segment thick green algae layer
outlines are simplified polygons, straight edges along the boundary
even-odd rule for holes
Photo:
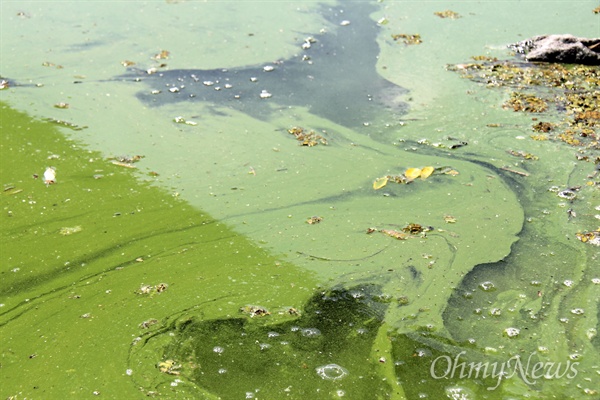
[[[5,189],[0,198],[2,206],[1,241],[3,290],[0,298],[1,374],[1,397],[36,398],[88,398],[96,391],[106,398],[135,398],[144,396],[133,382],[137,370],[128,364],[129,350],[134,338],[144,331],[138,324],[150,319],[158,320],[157,327],[182,310],[190,310],[207,318],[237,314],[239,308],[260,298],[264,307],[292,306],[305,300],[313,283],[310,275],[272,257],[223,225],[160,189],[138,182],[130,169],[117,166],[64,138],[53,125],[39,122],[2,104],[1,113],[0,175]],[[57,183],[46,187],[41,176],[49,164],[57,169]],[[168,289],[159,293],[140,294],[140,286],[167,283]],[[159,353],[149,366],[160,376],[155,364],[161,360]],[[64,228],[77,228],[66,236]]]

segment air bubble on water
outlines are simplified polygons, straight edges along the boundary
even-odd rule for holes
[[[224,368],[220,368],[218,371],[219,374],[223,374],[227,373],[227,369]]]
[[[336,381],[334,380],[339,380],[343,378],[348,375],[348,371],[344,368],[336,364],[329,364],[316,368],[317,375],[319,375],[322,379],[331,380]]]
[[[490,316],[500,316],[502,314],[502,310],[499,308],[494,308],[490,310],[489,313]]]
[[[483,291],[491,291],[495,290],[495,285],[490,281],[484,281],[486,282],[482,282],[479,286]]]
[[[584,309],[580,308],[576,308],[571,310],[571,313],[576,315],[580,315],[584,314]]]
[[[562,323],[567,323],[569,322],[568,318],[566,318],[562,317],[564,318],[559,318],[559,321]]]
[[[127,369],[126,372],[127,375],[130,376],[133,374],[133,370],[131,369]]]
[[[533,280],[529,283],[533,286],[539,286],[541,285],[541,281],[535,280]]]
[[[539,351],[537,352],[544,353],[548,353],[549,351],[549,349],[545,346],[538,346],[537,350]]]
[[[291,332],[296,332],[300,330],[301,328],[297,326],[293,326],[290,328]]]
[[[573,283],[573,281],[571,280],[565,280],[563,283],[564,286],[568,287],[572,287]]]
[[[270,338],[277,337],[281,335],[277,332],[268,332],[267,336]]]
[[[301,332],[302,336],[307,337],[316,337],[321,335],[321,333],[319,329],[315,328],[305,328],[301,330]]]
[[[359,328],[355,331],[360,335],[362,335],[367,333],[369,331],[365,328]]]
[[[220,346],[216,346],[213,348],[213,352],[218,354],[222,354],[224,352],[224,348]]]
[[[253,392],[246,392],[245,395],[245,399],[254,399],[255,397]]]
[[[343,390],[337,390],[336,393],[338,397],[342,397],[345,396],[345,391]]]
[[[581,360],[582,356],[583,358],[582,354],[578,353],[574,353],[569,355],[569,358],[574,361]]]
[[[268,349],[272,347],[270,344],[265,343],[261,343],[260,345],[259,343],[260,350],[263,351]]]
[[[600,284],[600,278],[592,278],[592,283],[596,284],[596,285]]]
[[[586,336],[587,336],[589,340],[591,340],[595,337],[597,336],[597,329],[595,328],[589,328],[586,332]]]

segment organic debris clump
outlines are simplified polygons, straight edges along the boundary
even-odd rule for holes
[[[473,58],[481,62],[452,65],[447,68],[460,73],[462,77],[493,87],[505,87],[513,90],[504,107],[512,110],[543,114],[553,112],[563,119],[559,122],[538,121],[532,125],[532,130],[538,133],[531,137],[535,140],[558,140],[579,148],[582,153],[587,150],[600,150],[597,128],[600,124],[600,68],[586,65],[570,65],[555,63],[531,63],[519,61],[501,60],[484,56]]]
[[[288,133],[294,135],[296,139],[300,142],[302,146],[312,147],[318,144],[328,145],[328,141],[322,136],[317,134],[313,131],[306,132],[303,127],[294,127],[289,129],[288,128]]]

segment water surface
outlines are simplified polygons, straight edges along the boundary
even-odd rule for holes
[[[375,3],[273,3],[123,2],[109,8],[95,2],[6,2],[2,3],[2,74],[22,84],[1,92],[2,100],[36,118],[55,118],[88,128],[63,132],[77,144],[66,142],[51,129],[3,110],[2,183],[26,190],[2,198],[6,289],[2,298],[3,395],[33,398],[113,396],[117,394],[214,397],[413,398],[505,398],[592,395],[598,371],[597,248],[577,241],[574,233],[595,228],[599,192],[586,184],[594,165],[575,161],[572,149],[560,143],[529,141],[531,116],[501,109],[507,93],[482,87],[444,69],[446,64],[466,62],[475,54],[509,57],[505,44],[554,29],[584,36],[600,35],[591,2],[540,8],[536,2],[504,3],[389,2]],[[463,351],[468,362],[506,362],[514,356],[557,364],[578,363],[575,374],[528,381],[516,375],[501,382],[458,375],[437,380],[430,368],[438,357],[456,358]],[[458,176],[437,174],[409,185],[390,184],[377,192],[371,187],[375,178],[427,165],[456,169]],[[399,230],[410,222],[434,227],[432,231],[403,240],[365,232],[370,228]],[[286,131],[297,125],[326,137],[328,146],[303,147]],[[577,201],[567,205],[547,188],[583,185]],[[57,167],[58,184],[47,187],[30,177],[49,165]],[[134,171],[110,164],[104,157],[144,155]],[[410,47],[390,38],[395,33],[420,33],[424,43]],[[201,82],[228,79],[223,70],[239,79],[219,92]],[[166,63],[156,75],[139,75],[120,64],[129,59],[142,71]],[[536,163],[517,159],[506,152],[514,147],[540,156]],[[463,18],[441,19],[432,13],[450,8]],[[226,97],[237,85],[245,87],[241,103]],[[162,49],[170,52],[168,60],[152,60]],[[252,306],[270,311],[270,315],[251,315]],[[61,228],[83,228],[73,235],[61,235]],[[308,49],[301,49],[309,35],[318,40]],[[519,328],[518,337],[507,337],[506,328]],[[305,223],[312,215],[323,218],[319,224]],[[577,210],[577,219],[567,218],[569,206]],[[167,91],[176,84],[186,86],[176,94]],[[198,125],[174,123],[179,116]],[[54,108],[57,102],[69,102],[69,109]],[[36,135],[21,137],[23,125]],[[258,76],[255,99],[250,79]],[[467,146],[449,149],[457,141],[469,142]],[[166,292],[155,291],[160,283],[169,284]],[[502,168],[528,172],[526,177]],[[274,96],[260,99],[262,89]]]

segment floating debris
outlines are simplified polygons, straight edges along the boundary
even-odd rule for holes
[[[135,65],[136,63],[132,61],[128,60],[123,60],[125,61],[121,61],[121,65],[125,67],[129,67]]]
[[[413,182],[416,178],[421,177],[421,179],[425,179],[432,175],[436,170],[440,173],[445,174],[449,174],[449,171],[453,171],[457,174],[459,173],[451,169],[447,170],[448,167],[436,168],[429,166],[422,168],[408,168],[403,175],[389,175],[382,177],[376,179],[373,184],[373,189],[377,190],[382,188],[386,186],[388,182],[401,183],[405,183],[407,184]]]
[[[533,154],[522,151],[507,150],[508,153],[514,156],[523,158],[527,160],[539,160],[539,157],[534,155]]]
[[[598,229],[594,231],[590,231],[579,233],[576,234],[577,239],[584,243],[588,243],[593,245],[600,246],[600,228],[598,228]]]
[[[133,156],[118,156],[113,158],[111,162],[114,166],[115,165],[128,168],[137,168],[132,164],[141,160],[145,156],[141,155],[137,155]]]
[[[77,131],[87,128],[87,126],[85,126],[81,127],[73,123],[61,120],[54,118],[45,118],[44,121],[60,125],[71,129]]]
[[[4,186],[3,193],[7,195],[12,195],[17,194],[23,191],[23,189],[19,188],[18,188],[15,186],[10,184]]]
[[[10,84],[8,80],[6,80],[2,79],[0,82],[0,90],[8,89],[10,86]]]
[[[499,169],[503,170],[519,175],[523,176],[528,177],[530,174],[526,172],[516,170],[507,166],[504,166]]]
[[[274,71],[275,67],[271,65],[268,65],[263,67],[263,71],[268,72]]]
[[[174,360],[168,360],[162,362],[158,362],[157,366],[160,372],[171,375],[180,375],[180,371],[178,371],[181,367],[181,365],[176,363]]]
[[[247,305],[240,308],[239,311],[243,313],[248,314],[251,318],[256,317],[263,317],[271,314],[267,309],[261,306],[253,305]]]
[[[306,223],[311,224],[311,225],[320,223],[323,219],[322,217],[318,216],[312,216],[306,220]]]
[[[66,236],[83,231],[81,226],[75,226],[73,227],[66,227],[60,228],[59,233],[61,235]]]
[[[420,34],[392,34],[392,38],[394,41],[398,41],[402,39],[403,39],[403,43],[407,45],[412,45],[421,44],[422,40]]]
[[[532,128],[534,131],[539,132],[547,133],[553,130],[556,125],[552,123],[546,122],[541,122],[541,121],[538,123],[533,125]]]
[[[158,320],[153,318],[153,319],[146,320],[139,324],[139,328],[143,329],[147,329],[154,325],[158,323]]]
[[[457,19],[462,17],[457,13],[453,11],[449,10],[445,10],[445,11],[438,12],[434,12],[434,16],[435,15],[441,18],[444,18]]]
[[[374,181],[373,185],[373,189],[377,190],[382,188],[386,186],[388,182],[389,178],[389,176],[383,176],[385,177],[378,178]]]
[[[161,50],[161,52],[153,56],[152,59],[156,60],[167,59],[169,58],[170,52],[166,50]]]
[[[56,169],[53,167],[47,167],[47,168],[44,173],[44,182],[46,185],[55,184],[56,182]]]
[[[445,223],[456,223],[457,221],[456,217],[455,217],[451,215],[444,215],[443,220],[444,218]]]
[[[261,99],[265,99],[273,97],[272,96],[272,94],[266,90],[263,89],[259,95]]]
[[[141,285],[140,288],[134,293],[141,294],[148,294],[161,293],[167,290],[169,286],[165,283],[160,283],[156,285]]]
[[[53,107],[61,109],[65,109],[69,108],[69,104],[64,102],[60,102],[53,105],[55,106]]]
[[[434,230],[433,229],[433,227],[420,225],[420,224],[411,223],[401,229],[404,232],[409,233],[413,235],[422,234],[426,232]]]
[[[504,335],[510,338],[512,338],[517,337],[520,333],[520,329],[512,327],[510,327],[505,329],[504,330]]]
[[[557,123],[537,122],[531,127],[534,131],[547,134],[532,136],[533,140],[559,140],[573,146],[596,151],[600,149],[596,127],[600,125],[600,96],[597,89],[600,84],[600,71],[597,66],[579,65],[565,65],[557,63],[533,63],[505,60],[485,61],[481,63],[461,64],[448,66],[449,70],[458,72],[464,77],[491,87],[500,87],[519,88],[504,105],[504,108],[535,113],[547,111],[551,105],[564,119]]]
[[[304,146],[312,147],[320,143],[320,144],[327,145],[328,143],[326,139],[322,136],[317,134],[313,131],[306,132],[302,127],[294,127],[289,129],[288,128],[288,133],[293,134],[300,143],[301,141],[301,145]]]
[[[184,124],[192,126],[197,126],[198,124],[198,123],[193,121],[187,120],[183,117],[182,116],[178,116],[174,118],[174,122],[182,124]]]
[[[65,68],[61,65],[58,65],[51,62],[47,62],[47,61],[42,63],[42,66],[47,67],[55,67],[57,69],[62,69]]]
[[[505,108],[512,108],[515,112],[520,111],[534,113],[540,113],[546,111],[548,108],[548,103],[544,100],[534,95],[525,94],[520,92],[512,92],[510,99],[502,106]]]
[[[405,240],[410,236],[406,234],[405,233],[394,230],[387,229],[383,229],[378,231],[386,235],[394,238],[400,240]]]

